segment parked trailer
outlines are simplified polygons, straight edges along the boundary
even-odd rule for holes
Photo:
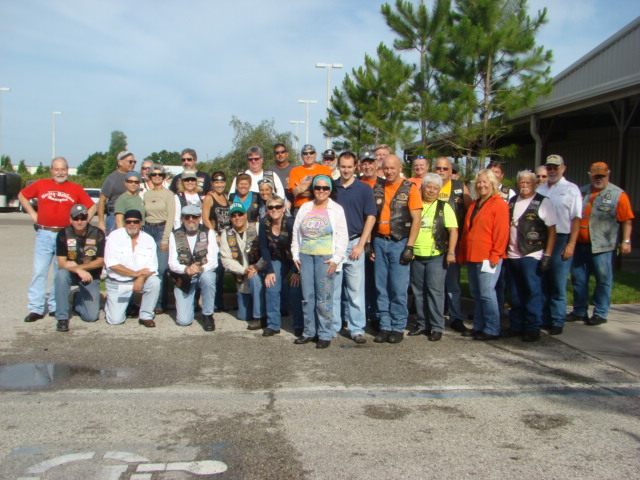
[[[21,175],[14,172],[9,172],[0,170],[0,209],[8,210],[9,209],[17,210],[20,206],[18,195],[21,189]]]

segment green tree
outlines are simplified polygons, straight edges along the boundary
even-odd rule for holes
[[[451,9],[451,0],[436,0],[430,13],[422,0],[416,8],[412,2],[404,0],[396,0],[395,10],[388,4],[382,4],[381,11],[387,24],[398,37],[394,41],[394,48],[400,51],[416,52],[419,61],[414,66],[415,71],[410,83],[411,100],[408,110],[409,119],[417,124],[420,135],[420,144],[415,153],[429,155],[430,142],[441,129],[449,113],[448,105],[442,99],[442,88],[445,83],[443,70],[449,60],[447,55],[450,39]]]
[[[118,153],[127,149],[127,137],[122,131],[113,131],[111,134],[111,140],[109,149],[106,155],[106,161],[103,173],[104,178],[117,169],[117,157]]]
[[[411,98],[409,81],[413,72],[413,67],[405,64],[397,54],[381,43],[377,50],[377,60],[365,54],[365,65],[352,70],[351,75],[346,75],[341,88],[335,88],[327,120],[320,122],[327,134],[335,139],[334,147],[341,150],[350,149],[356,152],[376,144],[386,143],[394,150],[398,144],[402,145],[411,141],[415,134],[415,130],[407,124],[408,117],[406,111]]]
[[[29,175],[29,172],[27,168],[25,160],[24,159],[19,162],[17,173],[18,173],[23,176],[28,175]]]
[[[145,160],[149,160],[156,164],[167,165],[181,165],[181,156],[180,152],[170,152],[166,150],[163,150],[159,152],[154,152],[149,155]]]
[[[44,166],[43,166],[42,162],[40,162],[34,173],[34,176],[40,176],[44,175],[46,171]]]
[[[0,169],[11,172],[13,172],[13,168],[12,163],[10,157],[6,155],[2,155],[2,157],[0,163]]]
[[[106,154],[102,152],[96,152],[92,154],[78,167],[77,174],[81,176],[86,176],[93,179],[102,179],[104,175],[105,168],[106,162]]]
[[[458,144],[465,155],[480,158],[508,155],[513,152],[513,147],[507,147],[500,150],[495,149],[496,141],[510,130],[505,121],[510,115],[533,104],[539,96],[549,94],[552,88],[550,72],[551,51],[535,45],[535,37],[540,27],[546,23],[546,9],[537,12],[534,18],[529,17],[527,0],[456,0],[452,36],[455,42],[450,53],[452,72],[460,87],[459,98],[467,103],[458,102],[459,115],[452,126]]]

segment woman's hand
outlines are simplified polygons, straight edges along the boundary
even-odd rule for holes
[[[337,264],[336,264],[330,260],[326,260],[324,263],[329,265],[327,269],[327,274],[330,275],[331,275],[335,273],[337,268]]]
[[[293,287],[300,287],[300,274],[298,273],[293,273],[290,278],[290,286]]]
[[[264,281],[265,287],[269,288],[273,287],[276,283],[276,277],[275,273],[270,273],[265,276],[265,280]]]

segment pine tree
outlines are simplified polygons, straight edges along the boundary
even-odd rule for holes
[[[103,173],[104,178],[117,169],[117,154],[127,149],[127,137],[122,131],[113,131],[111,134],[111,140],[109,150],[106,156],[106,161]]]

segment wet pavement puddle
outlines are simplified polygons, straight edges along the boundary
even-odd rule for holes
[[[25,390],[51,387],[76,377],[87,379],[99,379],[110,382],[132,378],[132,371],[124,369],[100,369],[57,363],[29,363],[13,365],[0,366],[0,390]]]

